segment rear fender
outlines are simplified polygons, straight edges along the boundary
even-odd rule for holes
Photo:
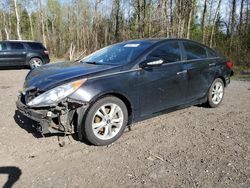
[[[29,65],[29,61],[33,58],[38,58],[42,60],[43,62],[43,59],[40,55],[39,53],[31,53],[27,54],[27,56],[25,64],[28,65]]]

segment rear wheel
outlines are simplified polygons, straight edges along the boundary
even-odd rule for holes
[[[87,113],[85,121],[82,126],[83,134],[85,138],[91,143],[95,145],[108,145],[112,143],[120,137],[124,131],[126,127],[128,120],[128,114],[126,106],[123,101],[117,98],[112,96],[108,96],[101,99],[94,103],[90,109]]]
[[[42,66],[43,62],[40,58],[31,58],[29,62],[30,68],[33,69],[37,67],[38,67]]]
[[[219,78],[218,78],[216,79],[215,79],[211,86],[209,90],[208,97],[208,103],[210,107],[214,108],[218,106],[219,106],[223,99],[224,95],[224,85],[223,81]]]

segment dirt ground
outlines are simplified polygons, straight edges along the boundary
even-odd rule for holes
[[[19,187],[102,187],[110,188],[115,187],[223,187],[250,187],[250,82],[245,81],[233,81],[226,90],[225,97],[222,105],[215,109],[195,106],[173,112],[135,124],[130,132],[126,131],[118,141],[107,147],[97,147],[84,144],[71,137],[65,139],[66,145],[60,148],[57,136],[45,137],[40,137],[31,127],[33,123],[16,112],[15,104],[17,93],[22,87],[27,70],[0,70],[0,185]]]

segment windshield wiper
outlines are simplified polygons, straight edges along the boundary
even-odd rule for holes
[[[114,64],[101,62],[91,61],[81,61],[79,62],[84,63],[96,65],[112,65]]]
[[[81,61],[88,64],[99,64],[97,62],[93,61],[92,62],[90,61]]]

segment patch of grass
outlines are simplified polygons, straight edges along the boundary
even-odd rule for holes
[[[248,75],[235,75],[230,78],[233,80],[237,80],[246,81],[250,81],[250,74]]]
[[[250,67],[248,66],[249,67],[243,66],[235,66],[233,67],[234,75],[234,76],[230,78],[233,80],[237,80],[250,81]]]

